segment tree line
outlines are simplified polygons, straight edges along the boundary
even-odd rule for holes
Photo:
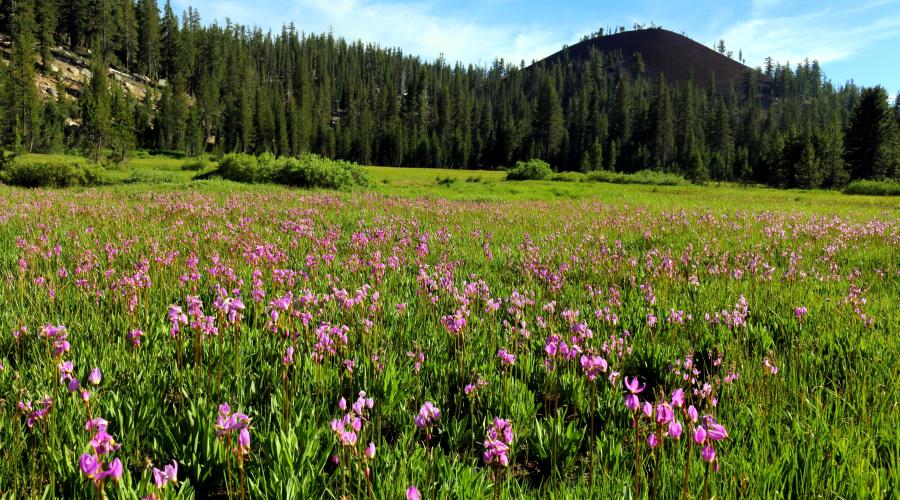
[[[770,61],[723,92],[687,81],[668,82],[663,74],[648,74],[638,54],[592,52],[588,57],[564,57],[527,66],[498,60],[486,67],[423,60],[397,50],[323,34],[300,34],[291,23],[274,34],[230,22],[205,24],[192,7],[178,16],[167,1],[161,10],[155,0],[0,0],[0,32],[9,38],[8,64],[0,66],[0,143],[5,149],[46,152],[78,150],[93,158],[123,159],[134,148],[181,151],[191,155],[237,152],[296,156],[306,152],[368,164],[453,168],[509,166],[520,160],[542,158],[559,170],[610,170],[626,172],[649,168],[678,174],[697,181],[722,180],[795,187],[838,187],[854,179],[896,178],[900,173],[900,94],[891,104],[885,88],[831,84],[816,63],[776,64]],[[34,82],[38,73],[50,74],[56,44],[90,56],[91,77],[73,100],[62,87],[52,99],[40,99]],[[148,92],[140,99],[109,78],[107,66],[147,77]]]

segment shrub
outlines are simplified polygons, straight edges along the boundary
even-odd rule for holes
[[[196,158],[198,159],[191,160],[184,162],[181,166],[181,171],[190,171],[197,172],[207,170],[211,165],[210,161],[205,158]]]
[[[551,181],[564,182],[581,182],[585,181],[585,174],[578,172],[561,172],[559,173],[553,174],[550,178]]]
[[[258,157],[242,154],[230,154],[222,158],[217,172],[223,179],[247,183],[264,183],[268,182],[303,188],[347,189],[356,186],[370,186],[371,180],[368,173],[355,163],[329,159],[313,154],[306,154],[298,158],[281,157],[277,158],[270,154],[265,154]]]
[[[513,168],[508,171],[506,180],[541,180],[546,179],[551,176],[553,172],[548,163],[539,159],[532,159],[526,162],[520,161]]]
[[[634,173],[626,173],[606,171],[594,171],[585,175],[586,180],[594,182],[603,182],[619,184],[667,185],[687,185],[688,181],[676,174],[662,172],[650,170],[642,170]]]
[[[77,186],[89,186],[101,184],[102,170],[99,166],[90,163],[85,159],[60,156],[18,156],[4,162],[0,178],[3,182],[13,185],[32,188],[43,187],[59,188]]]
[[[887,196],[900,196],[900,182],[892,181],[857,180],[852,182],[842,190],[845,194],[860,195]]]

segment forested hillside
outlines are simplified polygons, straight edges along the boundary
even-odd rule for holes
[[[601,42],[563,51],[535,65],[498,60],[488,68],[424,60],[396,49],[345,40],[330,34],[301,34],[290,24],[275,34],[233,23],[204,23],[196,10],[176,14],[168,2],[162,8],[153,0],[0,0],[0,33],[9,38],[8,64],[0,65],[0,142],[8,150],[51,152],[76,149],[93,158],[121,159],[136,148],[182,151],[189,155],[242,152],[296,155],[307,151],[366,164],[429,167],[499,167],[535,157],[547,160],[558,170],[600,170],[633,171],[648,168],[680,174],[691,179],[753,182],[792,187],[835,187],[854,179],[895,178],[900,172],[900,96],[892,100],[884,89],[831,84],[816,63],[770,64],[758,70],[745,69],[734,79],[737,60],[723,76],[716,73],[725,56],[711,50],[690,61],[691,72],[664,72],[687,65],[670,42],[658,44],[658,36],[672,41],[682,36],[656,29],[604,35]],[[39,74],[53,78],[53,48],[60,45],[91,60],[90,78],[73,98],[64,91],[42,98],[34,81]],[[148,81],[146,94],[132,92],[107,75],[110,67]],[[631,52],[636,39],[656,50],[650,65],[640,53]]]

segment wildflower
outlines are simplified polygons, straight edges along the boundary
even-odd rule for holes
[[[368,446],[366,448],[364,453],[367,459],[371,460],[375,458],[376,452],[376,448],[374,443],[370,442]]]
[[[248,428],[246,426],[239,429],[238,440],[238,453],[242,455],[249,453],[250,445],[250,436]]]
[[[629,392],[625,398],[625,405],[630,411],[635,412],[640,408],[640,403],[637,394],[641,393],[645,388],[645,386],[640,384],[639,380],[635,377],[631,378],[625,376],[624,383]]]
[[[88,380],[91,384],[95,386],[99,385],[102,379],[102,373],[100,369],[95,367],[89,372]]]
[[[674,439],[680,439],[683,429],[682,424],[676,420],[673,419],[669,424],[667,432],[669,436]]]
[[[407,357],[414,360],[413,371],[418,375],[425,361],[425,357],[422,351],[417,350],[415,353],[411,351],[407,352]]]
[[[177,484],[177,480],[178,464],[174,459],[170,465],[165,465],[162,470],[153,467],[152,472],[153,480],[155,485],[158,489],[162,489],[169,483]]]
[[[183,311],[181,307],[173,304],[169,306],[167,317],[171,324],[170,334],[174,339],[180,332],[180,325],[188,325],[188,320],[187,316]]]
[[[488,383],[479,376],[475,383],[467,384],[464,388],[464,393],[468,396],[472,396],[475,392],[475,391],[488,385]]]
[[[497,353],[496,357],[499,358],[502,364],[507,366],[515,364],[515,356],[507,351],[505,348],[500,348]]]
[[[592,355],[590,356],[583,354],[580,359],[581,365],[588,379],[592,381],[601,373],[605,373],[608,368],[608,364],[606,360],[597,355]]]
[[[126,340],[132,343],[132,347],[137,348],[141,346],[141,340],[144,335],[143,331],[139,329],[132,329],[126,336]]]
[[[421,407],[419,412],[414,419],[415,426],[419,429],[425,431],[426,435],[426,441],[430,441],[431,435],[431,428],[441,417],[440,409],[431,402],[427,402]]]
[[[294,363],[294,347],[289,345],[286,349],[285,354],[282,359],[283,365],[288,367]]]
[[[671,405],[676,408],[681,408],[684,404],[684,389],[678,388],[673,392],[671,400]]]
[[[509,466],[509,454],[514,438],[511,422],[505,419],[495,418],[486,435],[484,443],[485,451],[483,457],[485,462],[491,465],[497,465],[504,467]]]
[[[406,491],[406,500],[420,500],[421,496],[419,491],[416,486],[409,486]]]
[[[768,374],[773,376],[778,374],[779,368],[775,365],[772,362],[767,356],[763,361],[763,365],[765,370]]]
[[[244,429],[248,427],[250,423],[250,419],[246,414],[238,412],[232,413],[229,403],[223,403],[219,405],[218,415],[214,428],[218,438],[224,437],[234,431]]]

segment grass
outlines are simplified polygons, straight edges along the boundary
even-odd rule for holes
[[[900,402],[898,328],[900,206],[891,198],[725,186],[655,186],[543,181],[504,182],[502,172],[369,169],[376,181],[375,192],[304,191],[215,180],[193,181],[177,161],[123,166],[123,173],[170,177],[161,184],[132,183],[72,190],[26,190],[0,186],[0,302],[0,496],[83,498],[104,493],[117,499],[143,496],[289,498],[398,498],[413,484],[428,498],[620,498],[681,498],[685,485],[689,498],[892,498],[900,488]],[[686,390],[688,402],[726,427],[728,438],[715,442],[716,462],[707,465],[691,439],[694,425],[681,407],[673,410],[684,431],[677,441],[655,418],[678,387]],[[99,457],[108,465],[115,457],[125,465],[120,481],[105,480],[99,493],[78,467],[82,454],[94,455],[85,423],[89,415],[104,418],[121,449]],[[484,462],[484,438],[495,417],[508,418],[515,433],[507,467]],[[372,408],[349,416],[364,416],[353,445],[343,445],[331,422],[347,413],[360,390],[373,400]],[[222,402],[249,416],[250,447],[238,453],[238,430],[216,434],[216,419]],[[557,340],[607,361],[608,368],[592,381],[581,357],[548,356]],[[624,377],[636,377],[645,387],[638,396],[658,412],[648,419],[626,409]],[[149,463],[159,467],[174,460],[179,463],[178,486],[153,487]],[[425,434],[412,421],[427,400],[441,408],[441,417]],[[688,359],[697,371],[688,381],[671,370]],[[88,402],[66,389],[72,376],[90,393]],[[497,359],[501,347],[516,356],[511,367]],[[45,325],[66,326],[68,351],[59,335]],[[97,386],[87,380],[94,366],[104,374]],[[45,417],[39,413],[44,395],[54,402]],[[663,442],[653,450],[646,443],[651,431]],[[481,379],[487,384],[467,395],[466,386]],[[370,441],[377,451],[371,459],[363,451]],[[69,374],[58,367],[64,360],[74,363]]]

